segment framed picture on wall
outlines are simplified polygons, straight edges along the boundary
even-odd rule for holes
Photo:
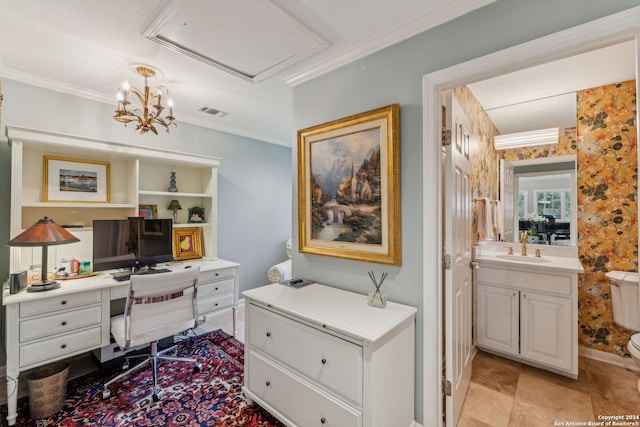
[[[191,259],[202,258],[203,255],[201,237],[201,227],[182,227],[173,229],[173,256],[176,261]]]
[[[399,171],[399,104],[384,107],[298,131],[298,200],[299,252],[401,266],[400,188]]]
[[[77,159],[53,156],[43,156],[43,202],[50,202],[105,203],[110,203],[110,163],[101,161]]]
[[[156,219],[158,218],[157,209],[157,205],[141,204],[143,205],[139,205],[139,216],[144,218],[145,219]]]

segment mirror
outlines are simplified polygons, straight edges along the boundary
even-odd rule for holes
[[[575,156],[560,156],[555,157],[506,162],[502,165],[502,186],[512,185],[512,188],[501,189],[504,196],[505,241],[519,243],[523,232],[528,231],[528,243],[561,246],[577,246],[576,160]],[[506,173],[512,173],[512,179],[505,178]]]

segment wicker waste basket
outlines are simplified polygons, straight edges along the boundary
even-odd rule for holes
[[[62,409],[65,403],[67,388],[67,382],[69,370],[69,363],[57,362],[42,367],[35,370],[28,375],[28,385],[30,416],[34,420],[46,418],[56,413]]]

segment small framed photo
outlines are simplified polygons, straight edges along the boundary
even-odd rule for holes
[[[188,223],[204,223],[205,221],[205,213],[204,208],[200,207],[193,207],[188,209]]]
[[[157,205],[151,205],[145,204],[143,205],[139,205],[139,214],[138,216],[142,217],[145,219],[156,219],[158,218],[157,209]]]
[[[43,202],[50,202],[105,203],[110,203],[110,163],[101,161],[77,159],[53,156],[43,156]]]
[[[201,237],[201,227],[182,227],[182,228],[173,228],[173,256],[176,261],[200,258],[203,256]]]

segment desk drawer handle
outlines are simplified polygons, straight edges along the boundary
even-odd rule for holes
[[[67,325],[67,321],[62,321],[61,324],[62,326],[66,326]]]
[[[270,337],[271,335],[270,331],[269,333],[268,331],[266,334],[267,337]]]
[[[67,303],[67,301],[66,300],[62,300],[61,303],[62,305],[66,305]]]
[[[215,273],[215,276],[218,277],[219,275],[219,273]]]
[[[217,308],[218,304],[219,303],[215,303],[214,307],[215,305]]]
[[[216,286],[214,290],[217,291],[220,289],[217,287]]]
[[[320,421],[322,423],[320,424],[325,424],[326,420],[323,416]]]
[[[265,383],[267,387],[270,386],[271,382],[270,384],[270,381],[266,381],[266,383]]]
[[[62,349],[66,349],[67,345],[66,344],[62,344],[61,347]]]
[[[323,365],[327,363],[327,362],[326,358],[322,358],[321,362],[322,362]]]

